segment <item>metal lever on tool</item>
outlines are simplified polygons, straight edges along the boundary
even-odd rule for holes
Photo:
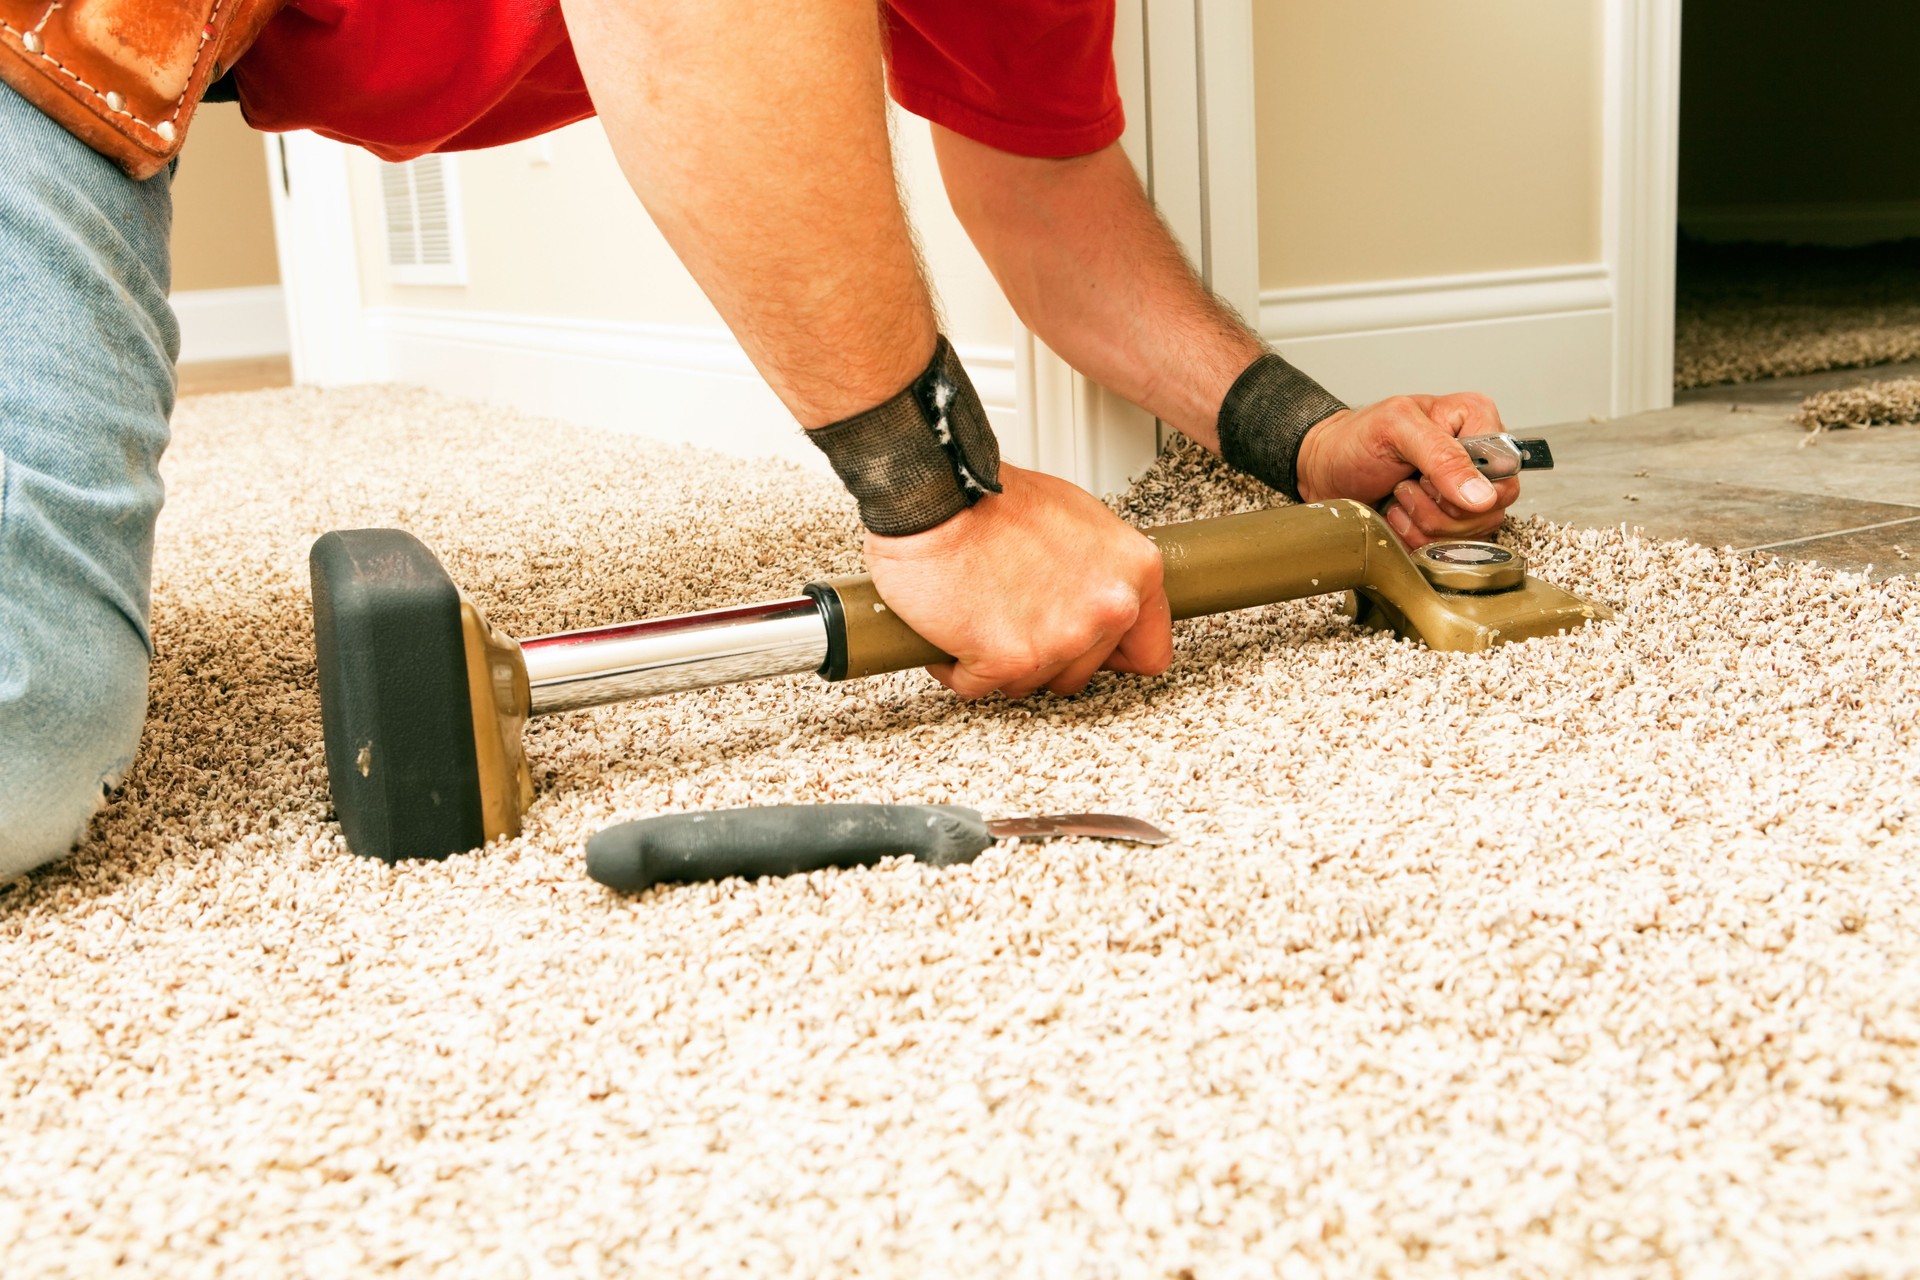
[[[1079,836],[1153,844],[1165,844],[1171,837],[1147,823],[1120,815],[1076,814],[1042,818],[986,820],[974,809],[942,804],[790,804],[656,816],[609,827],[590,838],[585,854],[590,877],[615,890],[638,891],[656,884],[792,875],[820,869],[871,865],[887,857],[907,855],[937,868],[969,862],[1001,838],[1042,839]]]
[[[1522,439],[1503,433],[1460,437],[1459,442],[1467,451],[1477,469],[1489,479],[1505,479],[1523,471],[1553,469],[1554,463],[1549,442],[1543,439]]]

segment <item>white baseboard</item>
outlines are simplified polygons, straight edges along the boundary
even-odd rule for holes
[[[1751,242],[1853,246],[1920,236],[1920,201],[1886,201],[1876,202],[1724,205],[1684,207],[1678,219],[1682,232],[1697,239],[1714,242]]]
[[[1604,264],[1578,264],[1564,267],[1263,292],[1260,313],[1262,336],[1343,399],[1358,405],[1398,393],[1477,391],[1493,396],[1508,427],[1523,429],[1609,415],[1612,395],[1612,282]]]
[[[1262,334],[1336,393],[1356,404],[1399,392],[1477,390],[1493,395],[1510,427],[1525,428],[1607,415],[1611,383],[1611,288],[1605,267],[1582,265],[1548,270],[1268,292],[1261,297]],[[809,445],[730,335],[719,326],[684,326],[410,307],[378,307],[366,310],[367,325],[390,377],[565,420],[748,456],[775,456],[824,470],[824,458]],[[1021,463],[1025,436],[1017,405],[1017,379],[1013,347],[963,346],[960,351],[1012,459]]]
[[[779,457],[825,471],[825,457],[807,443],[798,427],[725,328],[657,324],[419,308],[368,308],[367,322],[393,379],[513,406],[524,411],[671,442],[690,443],[741,456]],[[1013,349],[963,346],[959,350],[999,432],[1013,431],[1016,421]]]
[[[181,334],[180,363],[197,363],[287,355],[290,349],[286,308],[282,287],[270,286],[186,291],[174,293],[169,299],[179,322]]]

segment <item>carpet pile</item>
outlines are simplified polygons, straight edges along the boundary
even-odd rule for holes
[[[1675,331],[1675,387],[1680,389],[1875,365],[1920,358],[1920,239],[1846,249],[1750,244],[1707,244],[1683,239],[1680,246]]]
[[[583,431],[413,391],[382,388],[205,396],[180,408],[157,569],[153,711],[136,770],[71,860],[0,888],[0,1255],[8,1275],[723,1275],[1912,1275],[1920,1244],[1920,584],[1532,522],[1504,533],[1547,579],[1611,603],[1617,623],[1478,656],[1436,654],[1352,629],[1325,598],[1181,625],[1176,666],[1157,680],[1102,677],[1079,699],[961,704],[916,671],[842,687],[797,677],[554,718],[528,732],[539,794],[523,837],[441,862],[385,866],[348,853],[328,812],[306,601],[306,548],[324,529],[395,523],[419,533],[505,629],[518,635],[773,596],[858,563],[850,503],[801,471]],[[1159,822],[1178,837],[1161,850],[1076,842],[995,848],[964,869],[881,868],[612,896],[583,875],[581,845],[601,825],[665,810],[822,799],[964,801],[993,816],[1107,808]],[[1183,447],[1122,500],[1130,519],[1157,523],[1271,500]]]
[[[1804,399],[1795,420],[1810,431],[1920,423],[1920,377],[1878,381],[1857,387],[1820,392]]]

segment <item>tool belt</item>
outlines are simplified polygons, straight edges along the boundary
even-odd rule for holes
[[[176,156],[201,95],[246,49],[286,0],[0,0],[0,79],[83,142],[110,159],[137,181],[153,176]]]

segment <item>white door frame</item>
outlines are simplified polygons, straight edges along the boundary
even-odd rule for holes
[[[1603,252],[1613,284],[1612,411],[1615,417],[1672,405],[1680,91],[1681,0],[1608,0],[1606,10]]]
[[[1119,0],[1115,49],[1129,126],[1122,141],[1154,198],[1210,286],[1258,326],[1259,279],[1252,0]],[[1611,293],[1610,408],[1615,417],[1672,405],[1682,0],[1605,0],[1603,43],[1602,256]],[[1077,374],[1022,327],[1015,343],[1021,410],[1040,465],[1100,493],[1118,489],[1151,462],[1157,438],[1142,412]]]
[[[1259,285],[1252,0],[1118,0],[1114,52],[1128,125],[1121,141],[1156,203],[1209,286],[1256,326],[1259,318]],[[1159,430],[1151,416],[1074,371],[1024,327],[1016,326],[1016,381],[1023,428],[1033,441],[1036,465],[1099,494],[1119,491],[1149,465],[1158,452]]]
[[[385,348],[370,332],[363,303],[348,163],[351,148],[308,132],[265,135],[278,259],[285,292],[293,380],[301,385],[337,385],[381,381],[387,377]]]

